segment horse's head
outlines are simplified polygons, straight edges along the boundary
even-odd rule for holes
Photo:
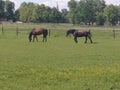
[[[69,29],[66,33],[66,37],[71,34],[73,35],[76,30],[74,29]]]
[[[66,38],[69,34],[69,29],[66,33]]]

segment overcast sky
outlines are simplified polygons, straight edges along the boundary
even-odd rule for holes
[[[58,2],[59,8],[60,9],[66,8],[67,10],[67,5],[68,1],[71,1],[69,0],[9,0],[15,3],[15,9],[19,8],[20,4],[23,2],[33,2],[39,4],[45,4],[46,6],[55,7],[56,7],[56,6]],[[108,4],[120,5],[120,0],[105,0],[107,5]],[[79,1],[81,0],[76,0]]]

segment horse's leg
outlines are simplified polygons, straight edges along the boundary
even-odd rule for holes
[[[36,38],[37,43],[38,41],[38,40],[37,36],[35,36]]]
[[[47,42],[47,36],[45,36],[45,42]]]
[[[87,43],[87,36],[85,36],[85,42],[83,43]]]
[[[90,38],[92,37],[88,37],[91,43],[93,43],[92,39]]]
[[[74,36],[74,40],[77,44],[78,43],[77,38],[78,37]]]
[[[46,40],[47,43],[47,37],[45,38]]]
[[[44,41],[44,35],[43,37],[43,43]]]
[[[44,39],[45,43],[47,40],[47,38],[45,36]]]
[[[43,36],[43,42],[46,42],[47,40],[47,36]]]
[[[36,36],[35,34],[33,37],[33,43]]]

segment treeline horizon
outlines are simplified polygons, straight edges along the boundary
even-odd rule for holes
[[[26,23],[31,23],[29,22],[38,23],[67,23],[78,24],[93,25],[94,23],[98,25],[105,25],[105,24],[109,25],[113,25],[120,24],[120,4],[119,6],[111,4],[112,5],[107,5],[105,1],[103,0],[82,0],[78,1],[74,0],[70,0],[68,3],[68,6],[69,10],[65,9],[59,10],[59,6],[55,7],[52,8],[43,4],[40,5],[35,3],[29,2],[28,3],[24,2],[23,2],[17,10],[15,10],[15,4],[12,2],[8,0],[5,1],[1,0],[0,1],[0,20],[8,20],[6,21],[12,20],[13,22],[18,21],[20,21]]]

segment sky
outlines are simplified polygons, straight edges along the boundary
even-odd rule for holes
[[[64,8],[68,9],[67,4],[69,3],[67,2],[71,0],[9,0],[15,3],[15,9],[18,9],[21,3],[24,2],[33,2],[39,4],[45,4],[46,6],[55,7],[56,7],[58,2],[59,8],[60,10]],[[120,0],[105,0],[106,4],[107,4],[110,5],[108,4],[120,5]],[[75,1],[79,1],[81,0],[77,0]]]

